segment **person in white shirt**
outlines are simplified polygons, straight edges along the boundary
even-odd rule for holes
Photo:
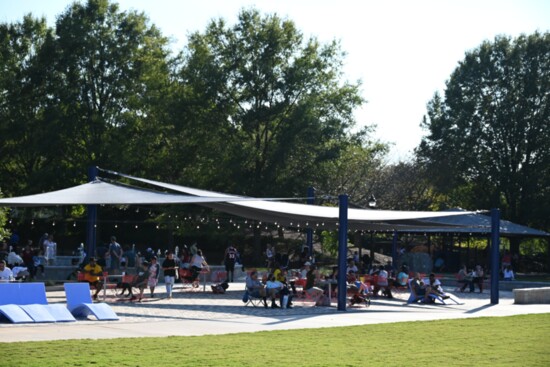
[[[515,279],[514,273],[510,266],[509,265],[505,267],[503,273],[503,280],[507,281],[511,281]]]
[[[0,280],[4,281],[8,281],[13,280],[13,275],[12,271],[8,266],[7,268],[6,263],[4,260],[0,260]]]
[[[56,250],[57,244],[53,241],[54,237],[50,234],[46,240],[44,241],[45,257],[48,265],[54,265],[56,256]]]
[[[9,253],[7,257],[7,264],[8,264],[13,267],[14,266],[17,264],[19,264],[23,263],[23,259],[16,253],[16,249],[14,247]]]
[[[30,274],[27,267],[21,266],[19,265],[21,264],[16,264],[12,269],[13,278],[16,280],[17,280],[21,279],[30,275]]]
[[[282,290],[284,286],[282,282],[276,280],[274,275],[270,273],[267,281],[266,284],[266,290],[268,295],[271,296],[272,302],[271,308],[278,308],[280,307],[276,304],[275,300],[280,291]]]

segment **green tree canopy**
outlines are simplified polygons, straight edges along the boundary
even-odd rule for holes
[[[337,42],[322,45],[315,39],[305,40],[292,21],[273,15],[261,16],[257,10],[242,10],[236,24],[230,28],[222,19],[212,21],[204,33],[192,33],[183,56],[185,61],[180,76],[187,98],[179,103],[187,103],[181,107],[196,119],[193,123],[194,133],[203,138],[204,149],[194,156],[195,164],[200,167],[207,165],[220,174],[216,177],[217,187],[251,195],[278,195],[301,194],[312,181],[319,163],[336,159],[345,147],[362,139],[359,133],[355,139],[349,132],[355,123],[352,111],[364,102],[359,94],[359,85],[341,81],[343,54]]]
[[[550,125],[550,33],[535,33],[531,35],[523,35],[515,39],[503,36],[496,37],[493,42],[485,42],[475,50],[468,52],[447,83],[444,97],[436,94],[428,106],[428,112],[423,124],[428,133],[423,139],[417,154],[426,163],[438,189],[448,194],[452,205],[461,205],[471,208],[501,207],[507,219],[546,228],[550,225]]]

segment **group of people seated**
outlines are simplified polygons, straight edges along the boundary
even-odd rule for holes
[[[268,307],[267,298],[271,299],[271,308],[292,308],[292,304],[293,292],[290,291],[291,287],[286,277],[286,269],[280,269],[277,275],[273,272],[269,273],[264,281],[260,280],[256,270],[252,270],[246,278],[246,289],[249,296],[256,298],[261,299],[266,309]],[[279,299],[279,305],[276,303],[277,299]]]
[[[448,299],[452,297],[444,291],[441,285],[441,282],[436,278],[434,273],[429,274],[428,282],[424,280],[419,272],[415,272],[414,277],[411,281],[410,286],[411,294],[408,303],[420,301],[424,303],[434,303],[436,298],[439,298],[443,300]]]
[[[143,261],[138,268],[135,276],[126,278],[123,276],[122,281],[117,284],[117,288],[122,289],[118,297],[123,297],[125,292],[128,292],[128,296],[132,301],[135,300],[141,301],[145,288],[149,287],[151,293],[151,297],[154,297],[154,293],[158,278],[160,268],[156,261],[156,257],[154,257],[151,262]],[[90,283],[90,284],[93,289],[92,299],[97,300],[100,292],[103,288],[103,269],[97,262],[96,257],[91,257],[86,265],[82,269],[83,277],[83,281]],[[135,296],[133,293],[133,288],[139,289],[139,296]]]
[[[476,283],[481,294],[483,290],[484,272],[483,266],[479,265],[476,266],[472,269],[468,269],[464,264],[457,274],[457,279],[458,283],[463,285],[460,288],[460,292],[464,292],[467,287],[470,292],[474,292]]]

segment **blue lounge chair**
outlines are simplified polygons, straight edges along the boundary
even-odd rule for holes
[[[64,285],[66,296],[68,310],[76,317],[84,317],[86,318],[92,314],[97,320],[119,320],[119,318],[109,305],[102,303],[93,303],[90,294],[90,288],[88,283],[65,283]]]
[[[69,311],[65,305],[59,304],[48,304],[44,283],[20,283],[20,298],[19,303],[24,310],[37,322],[72,322],[77,321]]]
[[[18,305],[19,299],[19,283],[0,283],[0,314],[7,319],[13,323],[31,323],[36,322]]]

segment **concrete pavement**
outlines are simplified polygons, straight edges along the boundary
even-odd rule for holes
[[[40,324],[12,324],[5,322],[0,322],[0,342],[34,341],[70,339],[93,339],[137,337],[190,336],[276,330],[346,326],[396,322],[513,315],[550,312],[550,305],[514,305],[512,292],[501,291],[499,304],[491,306],[489,292],[456,294],[464,301],[463,305],[425,305],[421,304],[405,305],[409,294],[401,293],[395,294],[395,299],[373,298],[370,307],[360,306],[347,307],[347,312],[337,311],[334,299],[331,307],[314,307],[310,301],[297,299],[293,309],[276,309],[260,307],[245,307],[241,299],[244,287],[244,282],[231,283],[226,294],[220,295],[201,291],[193,291],[188,288],[176,290],[172,299],[166,299],[163,286],[158,287],[155,298],[146,297],[142,303],[120,302],[115,296],[109,295],[106,300],[119,316],[121,320],[103,322],[92,320],[80,320],[72,323]],[[64,291],[60,290],[47,291],[48,303],[65,303]]]

